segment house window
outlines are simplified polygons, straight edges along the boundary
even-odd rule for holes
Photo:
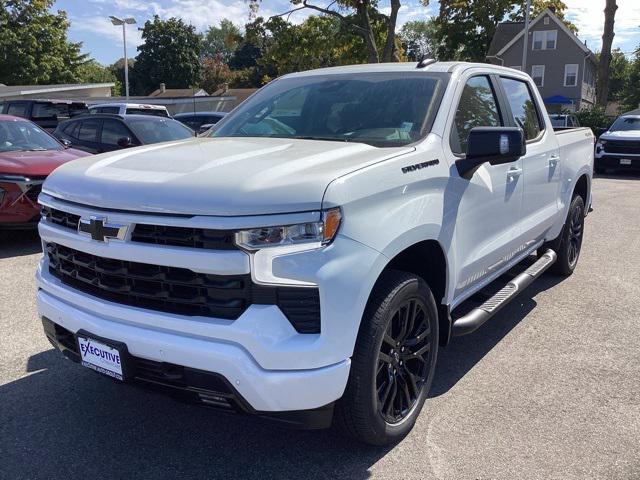
[[[565,64],[564,81],[564,87],[572,87],[577,85],[578,69],[578,64]]]
[[[533,50],[552,50],[556,49],[557,34],[557,30],[551,30],[547,31],[533,31]]]
[[[543,23],[545,24],[543,25],[548,25],[550,20],[549,17],[545,17]]]
[[[532,68],[532,73],[531,75],[533,79],[535,84],[539,87],[543,87],[544,86],[544,82],[545,66],[543,65],[533,65]]]

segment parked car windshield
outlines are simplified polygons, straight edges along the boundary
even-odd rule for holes
[[[159,119],[145,118],[128,118],[126,123],[137,137],[145,144],[156,143],[183,139],[194,138],[194,132],[190,129],[179,122],[168,118]]]
[[[610,132],[617,131],[621,131],[640,130],[640,117],[619,117],[614,123],[609,130]]]
[[[24,121],[5,121],[0,123],[0,152],[19,151],[34,151],[57,150],[61,150],[65,148],[48,134],[34,124]]]
[[[379,73],[338,74],[296,77],[279,79],[264,87],[223,120],[210,135],[216,137],[268,137],[359,142],[381,147],[405,145],[416,141],[423,137],[436,110],[447,78],[445,74],[429,74],[422,72],[385,72]]]

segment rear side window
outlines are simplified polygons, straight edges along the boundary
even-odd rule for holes
[[[538,137],[542,130],[538,110],[530,90],[526,82],[509,78],[500,78],[517,127],[518,126],[524,130],[526,140],[530,140]]]
[[[122,123],[115,120],[104,120],[103,126],[101,134],[101,143],[111,145],[118,145],[118,140],[125,137],[131,137],[131,133],[129,131]]]
[[[488,77],[484,76],[477,76],[469,79],[464,87],[455,116],[450,135],[450,146],[453,152],[457,154],[462,154],[466,152],[469,133],[473,127],[496,127],[502,125],[495,95]]]
[[[99,120],[86,120],[81,122],[79,132],[77,138],[82,141],[93,142],[97,142],[97,134],[99,127]]]
[[[99,112],[96,113],[118,114],[119,112],[119,107],[102,107],[95,109]]]
[[[9,115],[17,116],[26,118],[27,104],[25,103],[10,103],[8,106],[6,113]]]

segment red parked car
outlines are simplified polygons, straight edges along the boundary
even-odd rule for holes
[[[65,162],[89,155],[85,152],[69,148],[32,122],[18,117],[0,114],[0,229],[13,228],[26,228],[35,227],[39,219],[40,211],[37,199],[45,178],[57,167]]]

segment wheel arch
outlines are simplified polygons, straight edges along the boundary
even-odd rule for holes
[[[588,174],[583,173],[576,181],[572,197],[577,194],[581,196],[584,202],[586,208],[588,208],[588,204],[590,191],[590,179]]]
[[[434,296],[438,309],[440,340],[441,345],[446,345],[450,337],[451,322],[448,308],[444,303],[447,292],[447,283],[450,278],[448,272],[449,267],[445,251],[439,241],[432,239],[419,241],[406,247],[392,256],[378,276],[377,282],[387,270],[397,270],[415,274],[423,279],[429,286]]]

